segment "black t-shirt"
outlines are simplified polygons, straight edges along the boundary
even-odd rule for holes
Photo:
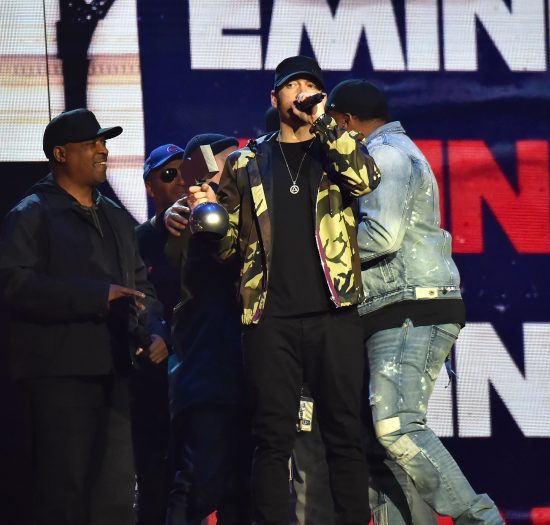
[[[271,270],[268,287],[266,308],[264,315],[273,316],[293,316],[328,311],[330,307],[330,299],[315,238],[315,206],[318,187],[322,173],[320,164],[312,162],[311,155],[315,139],[311,140],[297,143],[279,143],[274,141],[272,145],[273,173],[273,203],[271,212],[273,239]],[[294,180],[299,189],[297,193],[290,192]]]

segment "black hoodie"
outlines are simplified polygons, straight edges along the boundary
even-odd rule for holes
[[[86,209],[58,185],[50,174],[32,187],[28,195],[11,210],[4,221],[0,242],[0,296],[10,316],[10,339],[12,354],[12,371],[15,378],[46,376],[127,374],[137,346],[144,343],[142,322],[131,308],[109,308],[108,299],[109,285],[117,283],[146,293],[147,317],[147,330],[165,337],[162,309],[156,298],[153,286],[148,282],[146,269],[140,257],[135,240],[133,222],[129,214],[95,190],[93,209]],[[108,261],[98,253],[98,246],[108,251]]]

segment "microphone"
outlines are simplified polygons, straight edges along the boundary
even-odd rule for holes
[[[294,103],[297,109],[304,112],[307,112],[324,99],[327,94],[323,92],[319,92],[309,96],[300,102],[296,102]]]

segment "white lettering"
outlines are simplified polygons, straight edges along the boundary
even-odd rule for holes
[[[406,0],[405,6],[406,22],[407,62],[407,69],[411,71],[438,71],[440,68],[440,54],[438,30],[438,13],[437,0]]]
[[[550,323],[524,323],[524,375],[518,368],[490,323],[469,323],[461,333],[456,346],[458,420],[460,437],[491,437],[490,396],[490,385],[494,388],[525,436],[532,437],[550,437]],[[505,428],[498,431],[505,432]]]
[[[373,69],[377,71],[403,71],[405,67],[404,58],[391,1],[365,2],[361,0],[341,0],[334,16],[325,0],[274,0],[265,64],[265,69],[274,69],[280,61],[287,57],[299,54],[303,31],[306,31],[316,58],[322,69],[350,71],[353,65],[362,33],[365,32]]]
[[[224,35],[222,31],[230,29],[260,30],[260,13],[259,2],[236,2],[229,0],[189,0],[189,21],[191,64],[191,69],[239,69],[258,70],[262,68],[262,62],[261,39],[260,35]]]
[[[445,69],[451,71],[474,71],[478,70],[476,30],[479,21],[512,71],[546,71],[544,0],[512,0],[510,11],[503,0],[443,0],[444,48]]]

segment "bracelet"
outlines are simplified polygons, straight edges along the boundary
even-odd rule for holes
[[[320,128],[325,130],[327,129],[329,124],[331,123],[332,119],[328,114],[324,113],[318,117],[312,124],[310,130],[312,132],[316,129]]]

